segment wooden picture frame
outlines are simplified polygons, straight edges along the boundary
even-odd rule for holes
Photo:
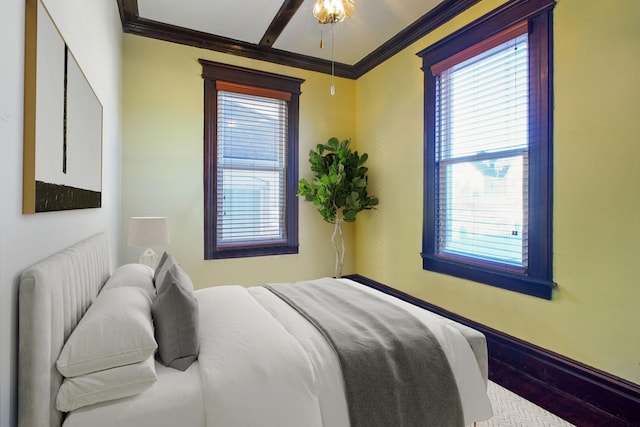
[[[23,179],[23,214],[31,214],[43,212],[101,207],[103,107],[57,27],[41,0],[26,0],[25,46],[24,130]]]

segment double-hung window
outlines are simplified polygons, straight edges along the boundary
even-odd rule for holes
[[[205,258],[209,259],[298,253],[297,209],[296,190],[297,175],[298,102],[301,80],[201,60],[205,86]]]
[[[551,271],[551,182],[551,29],[552,0],[535,0],[500,10],[421,52],[425,77],[425,181],[423,253],[423,268],[550,299],[553,285]]]

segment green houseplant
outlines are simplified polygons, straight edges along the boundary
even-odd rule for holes
[[[321,215],[324,220],[335,225],[333,233],[331,238],[335,249],[336,258],[335,275],[337,279],[341,277],[344,260],[345,247],[343,229],[343,222],[354,222],[358,213],[363,210],[373,209],[378,203],[378,198],[368,195],[367,190],[368,179],[366,174],[368,170],[364,165],[369,156],[365,153],[359,155],[357,151],[353,152],[350,148],[350,139],[340,141],[335,137],[331,137],[326,144],[318,144],[315,151],[310,149],[309,158],[312,172],[316,173],[310,183],[304,178],[299,181],[298,195],[304,197],[306,201],[311,202]]]

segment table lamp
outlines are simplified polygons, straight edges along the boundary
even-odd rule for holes
[[[149,216],[145,217],[130,217],[128,240],[128,246],[133,247],[145,247],[146,249],[139,258],[139,262],[155,269],[158,262],[158,256],[151,247],[168,245],[170,243],[169,222],[167,217],[156,217]]]

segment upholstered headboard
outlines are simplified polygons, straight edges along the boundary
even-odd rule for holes
[[[101,233],[93,236],[57,253],[29,268],[22,273],[19,289],[19,330],[18,411],[19,427],[60,427],[64,415],[55,409],[55,401],[62,379],[56,368],[55,363],[66,340],[98,293],[110,274],[110,254],[107,234]]]

